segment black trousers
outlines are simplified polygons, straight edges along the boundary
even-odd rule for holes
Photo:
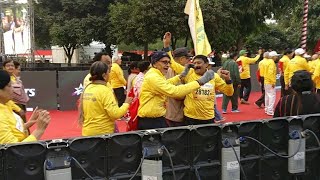
[[[167,122],[168,127],[174,127],[185,126],[186,125],[185,121],[181,122],[178,122],[172,121],[168,119],[166,119],[166,124]]]
[[[214,123],[214,118],[209,120],[199,120],[191,118],[185,116],[185,121],[187,125],[199,125],[206,124],[210,124]]]
[[[125,101],[126,97],[125,93],[125,89],[122,87],[118,88],[113,89],[118,102],[118,105],[120,108]]]
[[[168,126],[166,122],[166,121],[165,117],[151,118],[146,118],[138,117],[138,130],[156,129],[161,128],[167,128]]]
[[[262,94],[258,100],[256,102],[257,105],[262,106],[260,105],[265,104],[265,96],[264,81],[264,77],[262,77],[260,78],[261,82],[261,90]]]
[[[249,79],[241,79],[241,85],[239,95],[240,99],[245,99],[243,100],[248,101],[251,91],[251,78],[247,78]]]
[[[224,93],[223,96],[222,109],[225,110],[227,110],[227,108],[229,101],[231,101],[232,109],[233,110],[238,110],[238,103],[239,89],[237,85],[235,85],[233,86],[234,90],[234,94],[231,96],[226,96]]]
[[[293,94],[293,91],[291,87],[288,88],[288,90],[285,90],[285,84],[284,77],[282,74],[280,77],[281,91],[281,97],[282,97]]]
[[[316,89],[316,93],[319,94],[320,94],[320,89]]]

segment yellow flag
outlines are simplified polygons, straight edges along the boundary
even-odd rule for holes
[[[196,55],[204,55],[206,56],[210,54],[212,50],[211,51],[211,46],[209,42],[205,31],[202,13],[199,3],[199,0],[188,0],[186,4],[184,12],[189,15],[188,22],[193,42]]]

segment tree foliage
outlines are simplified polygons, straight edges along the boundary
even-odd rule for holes
[[[111,31],[114,37],[116,37],[117,42],[124,42],[128,44],[132,43],[136,43],[138,45],[143,45],[147,51],[148,49],[148,44],[152,43],[161,38],[165,31],[171,31],[174,35],[173,43],[179,38],[185,37],[188,32],[186,19],[183,10],[185,3],[184,1],[174,0],[131,0],[127,2],[118,2],[110,6],[110,13],[111,15],[110,20],[112,25],[112,29]]]
[[[247,47],[250,47],[250,49],[254,49],[256,50],[260,47],[262,47],[266,49],[273,49],[279,51],[284,50],[287,48],[291,48],[295,47],[293,42],[288,39],[287,38],[286,34],[276,25],[265,25],[265,27],[260,32],[251,34],[247,39],[246,43],[245,43]]]
[[[279,26],[286,35],[288,40],[289,39],[293,42],[296,47],[300,46],[301,37],[301,33],[303,22],[303,7],[304,0],[298,0],[298,4],[296,6],[284,9],[284,13],[278,16],[278,20]],[[307,49],[312,50],[320,38],[319,28],[320,30],[320,1],[316,0],[309,0],[309,4],[308,25]]]
[[[209,40],[213,47],[219,49],[226,49],[234,45],[239,47],[243,46],[247,38],[253,33],[259,32],[261,28],[265,27],[265,19],[272,17],[273,14],[283,14],[283,8],[294,7],[299,0],[286,0],[276,1],[254,0],[201,0],[200,5],[203,13],[206,32]],[[172,1],[166,0],[129,0],[127,1],[120,1],[110,7],[111,15],[111,22],[113,26],[112,31],[117,38],[118,42],[135,43],[140,44],[152,43],[166,31],[171,31],[175,38],[186,38],[189,33],[189,29],[187,25],[187,19],[183,12],[186,0],[176,0]]]
[[[64,50],[68,58],[68,63],[70,63],[74,50],[80,46],[89,44],[94,40],[100,41],[105,43],[109,42],[108,35],[109,22],[108,17],[108,6],[111,1],[107,0],[76,0],[72,1],[66,0],[42,0],[37,4],[35,6],[35,32],[36,42],[38,46],[49,45],[58,45],[64,48]],[[41,31],[37,31],[37,29],[41,29]]]
[[[59,45],[65,48],[67,56],[71,54],[72,50],[80,45],[85,45],[94,40],[102,42],[108,46],[112,43],[116,43],[135,44],[143,47],[148,51],[148,45],[160,41],[164,32],[169,31],[173,34],[172,44],[174,48],[177,41],[183,40],[186,42],[191,39],[187,21],[187,17],[184,13],[185,0],[76,0],[72,1],[66,0],[40,0],[40,3],[36,5],[35,19],[36,23],[36,41],[38,46],[44,46],[50,44]],[[300,40],[300,36],[302,24],[302,18],[303,0],[199,0],[204,18],[205,28],[209,41],[213,48],[220,50],[227,50],[229,47],[236,46],[240,49],[245,43],[253,46],[262,46],[273,47],[273,49],[282,48],[286,46],[298,46]],[[308,43],[309,47],[313,47],[320,35],[318,31],[320,27],[320,1],[316,0],[309,0],[310,5],[309,16],[309,24]],[[265,24],[265,19],[273,17],[277,20],[278,24],[270,26]]]

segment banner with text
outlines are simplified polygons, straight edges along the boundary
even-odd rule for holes
[[[30,98],[30,99],[27,105],[27,108],[33,108],[33,109],[38,106],[40,108],[48,110],[56,110],[57,108],[57,96],[56,71],[24,71],[22,72],[21,73],[21,79],[23,82],[25,89],[25,91]]]
[[[58,71],[58,85],[59,83],[58,92],[58,101],[60,106],[60,110],[76,110],[77,108],[77,102],[80,96],[83,91],[83,80],[88,73],[88,71]]]

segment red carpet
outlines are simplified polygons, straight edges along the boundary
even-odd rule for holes
[[[77,123],[77,111],[50,111],[51,117],[51,122],[42,138],[42,139],[46,140],[50,139],[67,138],[81,136],[81,129]],[[264,109],[259,109],[252,103],[260,97],[261,93],[257,92],[253,92],[255,93],[251,93],[250,100],[249,98],[250,105],[244,105],[240,104],[239,107],[240,113],[231,113],[231,103],[230,101],[227,113],[222,116],[226,118],[226,122],[234,122],[254,120],[261,119],[265,119],[272,118],[264,113]],[[217,103],[220,112],[221,110],[222,98],[217,98]],[[277,92],[277,98],[276,103],[279,101],[280,92]],[[30,116],[30,113],[27,114]]]
[[[224,122],[235,122],[252,120],[265,119],[267,119],[272,118],[272,117],[265,114],[264,109],[265,108],[260,109],[253,103],[260,98],[261,94],[260,92],[253,92],[255,93],[251,93],[250,96],[249,100],[250,104],[248,105],[240,104],[239,102],[239,110],[242,112],[238,113],[231,113],[231,103],[230,101],[228,106],[227,113],[228,114],[222,114],[222,116],[226,118],[226,121]],[[222,113],[222,108],[221,110],[222,104],[222,98],[218,98],[217,100],[217,104],[220,112]],[[280,91],[277,91],[277,96],[275,105],[275,107],[278,102],[280,98]]]

